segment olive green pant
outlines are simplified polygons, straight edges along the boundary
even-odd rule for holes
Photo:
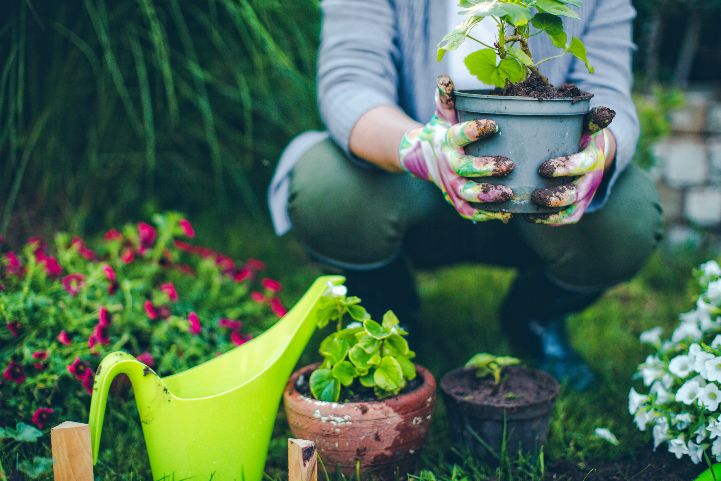
[[[576,290],[600,290],[631,278],[643,265],[663,236],[663,216],[656,189],[651,179],[635,165],[629,166],[618,179],[605,206],[598,211],[586,214],[576,225],[554,227],[532,224],[519,217],[506,224],[494,221],[475,224],[460,217],[444,199],[435,185],[404,174],[394,174],[362,168],[352,163],[330,139],[311,148],[300,160],[293,172],[288,208],[296,235],[317,261],[346,270],[370,270],[384,266],[402,253],[408,256],[414,266],[428,268],[458,262],[475,262],[527,269],[538,268],[559,285]]]

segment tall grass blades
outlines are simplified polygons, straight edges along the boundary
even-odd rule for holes
[[[62,3],[54,0],[12,0],[5,5],[0,30],[0,232],[6,233],[17,213],[68,216],[78,222],[116,221],[162,207],[182,208],[190,212],[211,207],[238,215],[261,215],[261,194],[279,152],[293,134],[318,126],[314,82],[319,16],[318,0],[283,2],[276,0],[89,0]]]

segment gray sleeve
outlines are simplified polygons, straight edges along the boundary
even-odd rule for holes
[[[323,0],[321,4],[323,16],[318,68],[318,100],[321,117],[335,142],[349,155],[349,140],[351,131],[360,117],[370,109],[383,104],[397,105],[397,87],[398,77],[397,68],[398,52],[396,40],[396,26],[394,9],[391,0]]]
[[[632,55],[635,49],[632,39],[632,21],[636,13],[629,0],[599,0],[582,38],[588,50],[588,57],[595,70],[594,75],[588,72],[582,62],[575,60],[572,65],[569,81],[575,83],[583,90],[593,92],[592,106],[605,106],[615,110],[617,114],[610,127],[617,141],[617,150],[614,168],[609,174],[594,198],[589,210],[599,209],[605,203],[619,175],[630,163],[634,154],[639,134],[639,122],[631,95],[632,77]]]

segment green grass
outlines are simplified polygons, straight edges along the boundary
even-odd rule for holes
[[[584,469],[600,461],[626,458],[649,446],[649,437],[636,430],[626,409],[626,398],[634,368],[647,355],[636,339],[640,332],[654,325],[673,326],[678,313],[692,305],[690,270],[705,257],[699,250],[672,250],[665,248],[657,252],[636,280],[609,291],[593,308],[571,320],[570,327],[575,344],[600,374],[600,381],[590,393],[578,394],[563,391],[557,404],[544,457],[547,464],[565,458]],[[513,280],[513,271],[482,266],[461,265],[420,274],[420,289],[424,304],[421,326],[430,342],[416,347],[419,362],[429,367],[438,376],[461,363],[477,351],[507,352],[507,345],[500,335],[496,313],[504,289]],[[285,282],[284,300],[290,305],[320,271],[307,262],[299,246],[289,238],[277,240],[265,227],[245,223],[225,225],[214,216],[195,221],[198,232],[216,232],[216,236],[199,240],[239,256],[256,256],[267,261],[269,271]],[[533,459],[508,460],[500,472],[450,447],[444,423],[443,405],[439,402],[430,438],[423,454],[423,471],[413,479],[447,481],[486,479],[527,481],[541,479],[542,469]],[[109,407],[100,462],[95,471],[102,480],[128,480],[151,479],[134,405],[114,400]],[[268,479],[280,480],[285,478],[287,427],[281,410],[271,446],[268,465]],[[615,447],[595,437],[592,433],[596,427],[609,427],[622,443]],[[300,362],[311,362],[319,338],[317,334]],[[499,286],[493,292],[485,289],[489,285]],[[427,336],[440,331],[443,335]]]

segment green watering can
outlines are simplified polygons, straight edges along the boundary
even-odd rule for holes
[[[329,287],[342,284],[344,279],[338,276],[325,276],[317,279],[296,305],[272,327],[256,338],[222,355],[186,371],[161,379],[151,369],[127,353],[117,352],[107,355],[98,368],[94,384],[89,417],[94,464],[97,460],[108,391],[113,380],[118,374],[126,374],[132,383],[154,479],[178,480],[183,479],[223,481],[227,480],[258,481],[262,479],[269,444],[283,389],[297,361],[315,330]]]

